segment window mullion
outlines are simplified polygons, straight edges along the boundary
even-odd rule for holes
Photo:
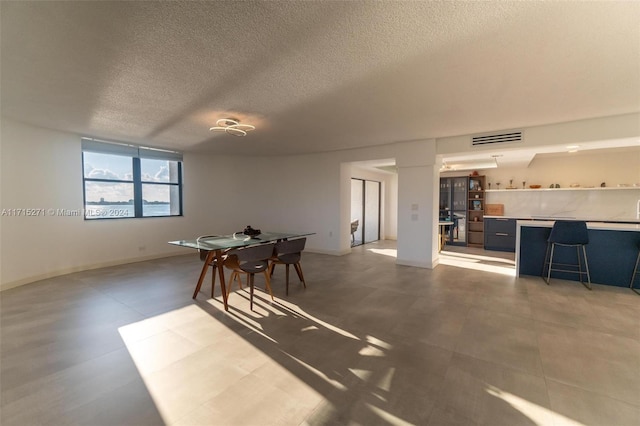
[[[137,219],[143,217],[143,204],[142,193],[141,170],[141,165],[140,158],[134,157],[133,160],[133,170],[134,192],[134,215]]]

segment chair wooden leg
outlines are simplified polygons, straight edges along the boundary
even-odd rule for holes
[[[233,271],[231,276],[230,279],[229,285],[227,289],[227,295],[231,294],[230,293],[231,288],[233,284],[234,280],[237,281],[239,289],[242,290],[242,284],[240,272],[236,271]]]
[[[272,301],[274,300],[273,294],[270,282],[270,277],[267,271],[264,271],[266,284],[265,286],[271,297]]]
[[[288,297],[289,281],[289,270],[290,265],[288,264],[286,264],[286,294]]]
[[[211,294],[211,298],[214,298],[214,292],[216,280],[216,273],[217,265],[213,264],[215,265],[212,265],[212,277]]]
[[[295,268],[297,273],[300,280],[303,284],[304,288],[306,288],[306,284],[302,271],[300,263],[299,262],[295,264],[294,263],[294,268]]]
[[[237,273],[236,271],[233,271],[230,276],[230,277],[227,289],[227,297],[229,296],[231,288],[236,277]]]
[[[250,310],[253,311],[253,305],[254,285],[254,274],[250,274],[248,279],[250,288]]]

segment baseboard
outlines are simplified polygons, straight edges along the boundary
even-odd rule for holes
[[[304,252],[307,252],[317,254],[323,254],[336,256],[340,256],[344,255],[352,253],[351,252],[351,248],[348,248],[344,250],[326,250],[310,248],[305,248]]]
[[[36,275],[10,282],[4,283],[0,283],[0,291],[2,291],[21,286],[27,284],[46,279],[78,272],[108,267],[141,262],[151,260],[158,259],[180,255],[185,255],[184,250],[162,254],[123,259],[118,260],[87,265],[83,265],[51,271],[44,274]]]
[[[431,262],[422,262],[410,260],[396,259],[396,263],[397,265],[406,266],[416,267],[420,268],[431,269],[435,268],[438,264],[440,260],[437,259]]]

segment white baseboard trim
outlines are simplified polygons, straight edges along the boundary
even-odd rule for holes
[[[351,252],[351,248],[350,248],[343,250],[326,250],[310,248],[305,248],[305,252],[313,253],[318,254],[323,254],[336,256],[340,256],[344,255],[352,253]]]
[[[44,274],[36,275],[10,282],[0,283],[0,291],[2,291],[21,286],[27,284],[46,279],[78,272],[114,266],[141,262],[151,260],[188,254],[183,249],[182,251],[170,252],[162,254],[123,259],[86,265],[81,265],[48,272]]]
[[[396,263],[397,265],[406,266],[416,267],[420,268],[431,269],[435,268],[438,264],[440,260],[437,259],[431,262],[421,262],[417,261],[400,259],[396,259]]]

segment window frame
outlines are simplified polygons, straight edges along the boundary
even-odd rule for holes
[[[180,217],[184,216],[183,207],[183,158],[180,152],[122,143],[102,141],[90,138],[81,138],[82,152],[83,205],[84,219],[90,221],[101,220],[153,218]],[[133,196],[134,216],[110,216],[88,217],[86,186],[87,182],[124,183],[133,185]],[[118,179],[92,178],[87,177],[85,171],[85,155],[89,152],[99,154],[116,155],[131,159],[132,165],[132,180]],[[146,184],[159,185],[178,188],[178,214],[144,216],[143,211],[144,207],[143,198],[143,187]],[[177,162],[177,182],[159,182],[142,180],[142,168],[141,163],[142,159],[173,161]]]

